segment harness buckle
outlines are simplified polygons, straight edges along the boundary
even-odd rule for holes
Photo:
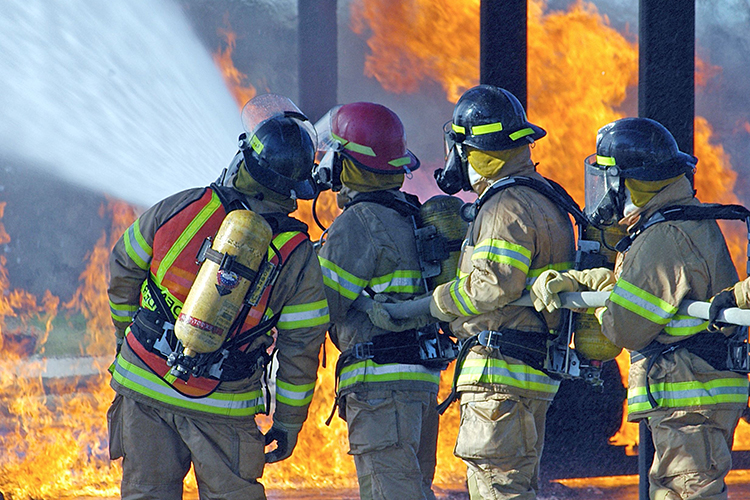
[[[355,344],[352,348],[352,354],[354,358],[360,360],[371,359],[374,357],[373,348],[373,342],[366,342],[364,343]]]
[[[489,330],[484,330],[477,335],[477,339],[479,344],[490,349],[499,349],[501,345],[503,334],[502,332]]]

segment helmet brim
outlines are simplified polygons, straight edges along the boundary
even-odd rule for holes
[[[353,160],[357,167],[376,174],[382,174],[391,175],[416,171],[421,165],[421,161],[411,151],[407,149],[405,159],[409,160],[399,165],[391,164],[384,160],[373,162],[373,157],[350,151],[342,151],[343,155]],[[366,160],[370,165],[365,164]]]

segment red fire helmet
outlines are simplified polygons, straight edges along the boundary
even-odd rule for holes
[[[379,104],[368,102],[357,102],[341,106],[331,115],[331,138],[341,144],[343,148],[342,152],[351,158],[363,169],[379,174],[393,174],[414,171],[419,167],[420,163],[416,156],[407,149],[404,127],[398,116],[388,108]]]

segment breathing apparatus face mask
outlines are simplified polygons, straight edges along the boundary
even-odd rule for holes
[[[342,186],[340,178],[342,169],[342,160],[341,153],[344,149],[342,144],[333,138],[331,131],[331,122],[332,118],[342,106],[338,105],[333,107],[328,111],[315,123],[314,127],[319,138],[316,158],[320,161],[316,161],[312,171],[312,176],[320,191],[331,190],[338,193]]]
[[[312,176],[320,191],[331,190],[338,193],[342,186],[341,182],[342,162],[340,147],[326,150],[319,162],[314,165],[312,172]]]
[[[620,175],[620,168],[614,165],[598,165],[596,155],[591,155],[584,160],[585,170],[585,213],[596,226],[608,226],[617,223],[624,215],[624,207],[626,199],[629,195],[626,191]]]
[[[471,183],[469,177],[469,166],[468,159],[462,142],[465,138],[452,130],[450,120],[444,126],[445,167],[441,169],[436,170],[434,174],[438,187],[447,194],[451,195],[455,194],[461,190],[467,191],[471,191]]]

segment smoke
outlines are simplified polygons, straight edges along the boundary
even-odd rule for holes
[[[10,162],[39,170],[72,183],[137,204],[148,205],[171,193],[213,181],[235,152],[235,141],[241,130],[238,110],[209,55],[198,40],[180,10],[169,0],[130,2],[101,2],[97,0],[72,0],[68,2],[49,2],[42,0],[5,0],[0,15],[0,110],[0,154]]]

